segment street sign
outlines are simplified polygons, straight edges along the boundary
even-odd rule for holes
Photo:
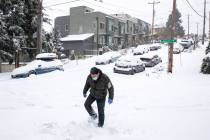
[[[159,42],[164,43],[174,43],[178,41],[176,40],[162,40]]]

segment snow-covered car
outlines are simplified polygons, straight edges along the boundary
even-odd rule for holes
[[[117,60],[113,69],[114,73],[130,74],[132,75],[136,73],[141,72],[145,70],[145,66],[140,59],[130,56],[124,56]]]
[[[41,53],[43,54],[38,54],[36,57],[36,59],[24,66],[17,68],[12,71],[11,77],[14,78],[24,78],[30,76],[32,74],[41,74],[57,70],[59,70],[63,71],[63,65],[61,61],[57,59],[57,58],[56,54],[50,53]]]
[[[162,59],[157,55],[144,55],[140,57],[140,59],[145,65],[145,67],[153,67],[158,64],[162,62]]]
[[[173,49],[173,53],[176,54],[177,54],[181,53],[184,49],[184,47],[178,43],[174,43]]]
[[[113,51],[109,51],[111,52],[107,52],[101,55],[97,56],[97,58],[95,62],[96,65],[102,65],[112,63],[116,61],[121,55],[119,52]]]
[[[190,48],[190,47],[192,44],[193,43],[189,40],[181,40],[180,44],[185,48],[183,49],[187,49]]]
[[[133,51],[133,55],[141,55],[145,53],[149,52],[149,46],[147,45],[138,45]]]
[[[161,47],[162,46],[158,43],[154,43],[156,44],[151,44],[149,48],[151,50],[149,51],[154,51],[160,49]]]

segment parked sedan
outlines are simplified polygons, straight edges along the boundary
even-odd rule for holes
[[[190,40],[181,40],[180,44],[185,48],[183,49],[187,49],[191,47],[192,43]]]
[[[182,52],[184,49],[184,47],[178,43],[174,43],[173,52],[174,54],[178,54]]]
[[[13,78],[24,78],[30,76],[32,74],[41,74],[57,70],[62,70],[63,72],[63,65],[61,61],[57,59],[56,58],[56,54],[50,53],[44,53],[36,56],[36,60],[33,60],[33,61],[29,63],[25,66],[20,67],[13,70],[11,76]]]
[[[95,63],[97,65],[103,65],[115,62],[121,55],[119,52],[111,51],[109,52],[107,52],[102,55],[99,55],[96,60]]]
[[[148,53],[149,51],[149,46],[147,45],[138,45],[133,51],[133,55],[141,55],[145,53]]]
[[[143,56],[139,59],[145,64],[145,67],[153,67],[158,64],[162,62],[162,59],[157,55],[153,55],[155,56]]]
[[[141,72],[145,70],[145,66],[140,59],[139,59],[132,57],[123,57],[118,60],[117,61],[115,64],[114,68],[113,69],[114,73],[130,74],[132,75],[136,73]]]
[[[150,47],[150,51],[154,51],[160,49],[161,47],[161,45],[157,43],[153,44],[151,44]]]

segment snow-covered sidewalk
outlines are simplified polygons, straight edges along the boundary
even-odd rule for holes
[[[88,123],[88,116],[83,105],[85,100],[82,94],[83,87],[90,68],[95,64],[94,58],[80,61],[72,61],[66,66],[64,72],[58,71],[42,75],[34,76],[23,79],[10,79],[8,74],[0,74],[0,139],[5,140],[99,140],[140,140],[209,140],[210,138],[210,83],[210,76],[199,73],[204,53],[205,47],[195,49],[191,54],[186,52],[174,56],[174,61],[173,74],[166,74],[167,62],[167,48],[162,48],[160,54],[163,59],[163,63],[151,69],[148,69],[144,72],[133,75],[125,75],[113,73],[113,64],[103,66],[99,66],[111,79],[115,88],[115,98],[113,104],[110,105],[106,104],[106,111],[105,125],[102,129],[97,127],[92,123]]]

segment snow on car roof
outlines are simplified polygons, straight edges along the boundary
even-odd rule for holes
[[[117,60],[119,61],[116,62],[116,64],[121,65],[136,65],[142,63],[142,62],[139,58],[129,55],[125,55],[127,56],[123,56]]]
[[[161,44],[159,43],[152,43],[154,44],[149,44],[147,45],[154,46],[161,46]]]
[[[140,47],[144,48],[142,47],[148,47],[150,45],[148,44],[144,44],[142,45],[138,45],[137,48],[142,48]]]
[[[42,54],[38,54],[36,57],[36,59],[47,58],[57,58],[57,55],[54,53],[40,53]]]
[[[151,53],[146,53],[142,55],[141,54],[141,58],[151,58],[156,55],[159,55],[155,52],[149,52]]]
[[[120,62],[122,60],[128,60],[128,61],[140,59],[138,58],[140,57],[136,57],[132,55],[126,55],[119,58]]]
[[[61,41],[78,41],[85,40],[89,38],[95,34],[93,33],[86,33],[88,34],[83,34],[73,35],[69,35],[63,38],[61,38]]]
[[[115,51],[109,51],[111,52],[107,52],[103,54],[98,56],[96,60],[97,61],[108,60],[112,58],[113,57],[120,57],[121,55],[119,52]]]

